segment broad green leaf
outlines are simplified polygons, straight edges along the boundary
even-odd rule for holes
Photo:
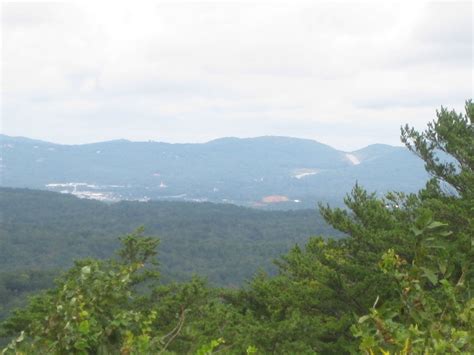
[[[424,271],[424,276],[427,277],[430,282],[434,285],[436,285],[438,282],[438,278],[436,274],[431,270],[427,268],[423,267],[420,268]]]

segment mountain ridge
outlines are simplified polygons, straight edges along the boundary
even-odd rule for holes
[[[203,145],[219,143],[251,141],[274,140],[298,141],[301,142],[314,143],[321,146],[325,146],[338,151],[346,153],[353,153],[361,151],[371,147],[376,147],[405,148],[402,146],[398,146],[382,143],[375,143],[350,151],[336,148],[328,144],[320,142],[314,139],[296,137],[290,136],[268,135],[249,137],[226,136],[212,139],[208,141],[191,143],[192,142],[171,142],[152,140],[130,140],[125,138],[121,138],[87,143],[76,143],[72,144],[60,143],[23,136],[13,136],[0,133],[0,140],[7,139],[7,140],[20,141],[35,143],[40,143],[61,146],[82,146],[103,144],[110,143],[152,143],[174,145]]]
[[[278,136],[266,136],[250,138],[225,137],[205,143],[134,142],[125,140],[117,140],[76,145],[64,145],[34,140],[24,137],[12,137],[0,134],[1,176],[1,186],[38,188],[77,194],[82,197],[112,200],[180,199],[194,201],[228,202],[247,206],[289,208],[314,207],[318,201],[339,203],[356,182],[380,193],[392,190],[413,192],[422,187],[427,178],[422,163],[405,148],[381,144],[371,145],[353,152],[344,152],[313,140]]]

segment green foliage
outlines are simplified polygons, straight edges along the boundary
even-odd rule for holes
[[[261,271],[241,289],[221,289],[208,287],[202,279],[195,277],[184,283],[160,283],[155,261],[157,240],[142,236],[142,230],[123,238],[119,259],[80,261],[59,280],[56,288],[33,298],[27,308],[16,312],[3,326],[8,334],[17,336],[4,351],[8,354],[13,352],[126,354],[167,353],[211,354],[217,352],[233,354],[254,353],[288,354],[340,354],[364,352],[370,354],[417,354],[474,353],[474,299],[472,294],[474,250],[473,145],[473,103],[467,102],[465,116],[442,109],[424,134],[408,128],[403,129],[403,141],[423,159],[433,178],[419,194],[390,193],[381,199],[357,185],[345,200],[346,209],[320,206],[321,214],[329,224],[345,234],[345,238],[337,240],[313,237],[302,247],[297,245],[275,262],[278,272],[273,276]]]
[[[472,120],[472,103],[468,102],[465,116],[443,110],[425,134],[418,135],[413,129],[405,136],[417,140],[414,150],[427,148],[420,156],[426,161],[427,169],[435,178],[417,196],[391,192],[381,199],[357,186],[345,200],[348,209],[334,209],[320,205],[322,216],[335,228],[345,233],[348,237],[338,241],[310,240],[305,249],[295,248],[278,262],[279,275],[270,279],[264,275],[256,277],[249,287],[232,300],[241,313],[250,313],[257,321],[249,326],[253,334],[259,334],[250,340],[265,352],[288,353],[338,353],[353,352],[357,349],[368,352],[433,353],[460,352],[469,353],[473,351],[472,284],[474,198],[470,193],[473,187],[472,172]],[[443,148],[449,163],[443,163],[434,151],[438,146]],[[449,133],[452,129],[464,139],[460,140]],[[455,186],[455,194],[450,193],[449,186]],[[351,327],[355,318],[361,323]],[[434,136],[437,144],[429,143]]]
[[[4,271],[0,272],[0,319],[4,318],[10,309],[18,307],[24,306],[26,302],[26,296],[31,295],[42,290],[53,286],[53,279],[58,275],[58,271],[52,270],[17,270],[15,271]]]
[[[388,278],[378,266],[379,258],[390,246],[394,246],[409,259],[414,259],[413,247],[415,242],[408,236],[414,211],[418,209],[417,200],[414,196],[405,197],[399,194],[391,194],[382,200],[356,186],[351,194],[345,201],[350,210],[336,209],[321,206],[322,214],[330,224],[347,234],[348,237],[340,240],[325,240],[321,238],[311,238],[304,248],[294,247],[288,254],[276,262],[280,273],[275,277],[269,277],[263,274],[256,277],[248,287],[229,300],[243,314],[251,314],[255,321],[248,324],[249,334],[254,334],[248,341],[264,351],[271,353],[310,353],[339,354],[348,352],[357,347],[357,340],[353,338],[350,329],[354,319],[354,314],[360,316],[368,312],[378,294],[385,299],[390,299],[396,296],[396,282]]]
[[[360,349],[367,352],[390,352],[406,354],[413,353],[432,353],[436,354],[455,353],[470,354],[474,352],[474,301],[471,288],[474,281],[474,198],[474,103],[467,101],[465,116],[443,108],[437,113],[438,119],[429,124],[426,132],[420,133],[409,127],[402,128],[402,141],[425,161],[427,170],[433,175],[433,179],[419,195],[421,207],[416,214],[408,235],[414,241],[413,260],[408,260],[401,256],[392,248],[381,256],[380,269],[397,284],[398,297],[388,299],[381,305],[375,304],[367,315],[363,316],[353,328],[354,335],[361,338]]]
[[[203,345],[196,353],[196,355],[208,355],[212,354],[217,347],[225,342],[223,338],[220,338],[216,340],[213,340],[208,344]]]
[[[425,163],[425,169],[437,179],[445,182],[455,189],[462,198],[474,197],[474,105],[471,100],[466,102],[465,110],[466,114],[458,114],[454,110],[450,111],[443,107],[437,113],[437,119],[429,123],[427,129],[423,132],[417,132],[414,128],[410,128],[408,125],[403,128],[401,138],[408,148],[418,155]],[[443,159],[447,156],[451,159]]]
[[[386,302],[381,308],[374,305],[369,314],[359,318],[359,324],[352,327],[354,336],[361,338],[360,349],[369,352],[376,348],[395,353],[431,353],[435,354],[456,353],[470,354],[474,349],[474,301],[463,273],[456,283],[451,280],[453,269],[449,268],[444,258],[446,249],[445,235],[442,231],[433,232],[432,230],[444,226],[435,222],[431,222],[421,230],[417,230],[418,237],[423,236],[418,248],[415,260],[410,264],[391,249],[383,255],[380,264],[382,271],[398,284],[399,296]],[[425,252],[427,248],[435,248],[441,252]]]
[[[3,353],[66,353],[77,354],[96,353],[101,354],[194,353],[200,350],[208,352],[219,345],[212,341],[219,335],[231,338],[240,327],[245,328],[246,320],[222,301],[222,291],[209,288],[202,279],[196,278],[184,283],[161,284],[154,259],[158,240],[143,236],[141,229],[121,239],[122,247],[118,252],[119,259],[97,260],[88,259],[80,261],[59,279],[55,288],[32,298],[27,308],[15,311],[3,325],[3,333],[8,336],[15,336]],[[232,349],[238,352],[255,351],[244,338],[241,345],[233,344]]]
[[[315,351],[328,354],[344,352],[349,342],[346,331],[352,322],[352,316],[346,312],[353,306],[353,302],[347,303],[347,295],[340,297],[336,296],[341,289],[335,278],[335,274],[329,265],[333,261],[341,261],[342,253],[330,242],[325,242],[321,239],[313,238],[303,250],[296,246],[280,263],[280,272],[278,276],[270,278],[263,274],[256,277],[249,286],[248,290],[243,290],[230,300],[239,311],[243,314],[251,315],[254,321],[247,324],[250,339],[246,340],[265,353],[311,353]]]
[[[161,240],[159,257],[162,275],[165,280],[186,280],[196,273],[208,277],[211,282],[218,285],[239,285],[247,279],[261,266],[267,271],[272,271],[272,260],[286,251],[297,242],[305,242],[310,234],[337,235],[314,210],[286,211],[262,211],[225,204],[170,202],[135,202],[125,201],[113,204],[75,198],[74,196],[35,190],[0,188],[0,208],[3,218],[0,227],[0,270],[5,271],[65,269],[72,266],[72,260],[88,257],[108,259],[119,246],[117,236],[126,234],[140,226],[145,226],[148,233],[159,235]]]
[[[33,190],[0,188],[0,208],[2,215],[0,226],[0,314],[0,321],[13,309],[25,305],[27,295],[52,286],[54,278],[59,272],[72,266],[73,260],[87,257],[104,259],[112,256],[114,249],[118,248],[117,236],[128,233],[135,228],[144,225],[149,233],[160,236],[160,269],[162,282],[189,280],[195,273],[207,278],[213,285],[236,286],[251,278],[255,271],[260,267],[271,273],[275,272],[272,260],[288,250],[294,243],[306,241],[309,235],[316,234],[335,235],[333,231],[314,210],[288,211],[261,211],[229,205],[220,205],[205,203],[163,202],[122,202],[110,205],[96,201],[84,200],[62,194]]]
[[[114,353],[114,352],[143,354],[162,347],[167,337],[153,331],[150,326],[156,318],[157,314],[155,310],[139,311],[135,304],[140,298],[134,285],[138,281],[142,282],[157,277],[151,273],[140,274],[151,257],[155,255],[156,239],[142,237],[138,231],[122,239],[123,247],[119,252],[120,260],[111,259],[106,261],[90,260],[80,261],[58,281],[56,288],[36,297],[27,309],[16,312],[6,324],[6,328],[11,331],[22,329],[21,335],[6,348],[5,353],[20,351],[43,353],[65,353],[76,354],[99,353]]]

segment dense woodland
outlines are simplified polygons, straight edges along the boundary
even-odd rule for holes
[[[159,257],[162,282],[181,281],[191,278],[194,273],[206,277],[212,285],[235,287],[250,279],[259,268],[271,273],[276,272],[272,262],[296,243],[303,245],[313,235],[337,235],[315,210],[283,211],[262,211],[230,205],[203,203],[167,202],[124,202],[109,204],[91,200],[79,199],[73,196],[37,190],[0,188],[0,209],[3,213],[0,228],[0,320],[14,307],[20,304],[28,293],[52,286],[53,277],[61,271],[72,266],[74,260],[86,257],[99,258],[111,257],[115,249],[119,247],[118,237],[143,226],[147,233],[160,238]]]
[[[470,100],[466,105],[466,115],[442,108],[423,133],[406,126],[402,130],[402,142],[423,160],[432,180],[417,194],[388,193],[383,199],[357,185],[345,200],[346,209],[320,205],[320,213],[327,222],[347,237],[338,239],[312,238],[303,246],[294,246],[276,262],[278,274],[257,273],[249,283],[237,289],[212,287],[198,277],[180,283],[160,283],[160,266],[155,263],[159,241],[138,230],[122,239],[117,256],[106,259],[86,259],[79,261],[56,281],[56,286],[32,298],[28,306],[13,313],[3,325],[3,336],[14,337],[4,353],[136,354],[177,353],[209,354],[214,353],[334,354],[355,353],[383,354],[456,353],[472,354],[474,350],[474,299],[472,294],[474,250],[474,105]],[[254,243],[248,243],[246,253],[252,253]]]

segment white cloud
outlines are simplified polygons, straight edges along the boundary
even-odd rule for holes
[[[118,138],[127,138],[136,140],[203,141],[222,136],[251,136],[274,134],[312,138],[350,150],[374,142],[398,143],[398,126],[407,122],[420,126],[433,118],[435,109],[442,105],[462,108],[463,101],[472,96],[472,3],[417,3],[413,4],[290,2],[285,3],[237,2],[142,2],[136,3],[80,2],[53,4],[8,3],[3,5],[2,29],[3,99],[3,131],[7,134],[28,136],[65,143],[76,143]]]

